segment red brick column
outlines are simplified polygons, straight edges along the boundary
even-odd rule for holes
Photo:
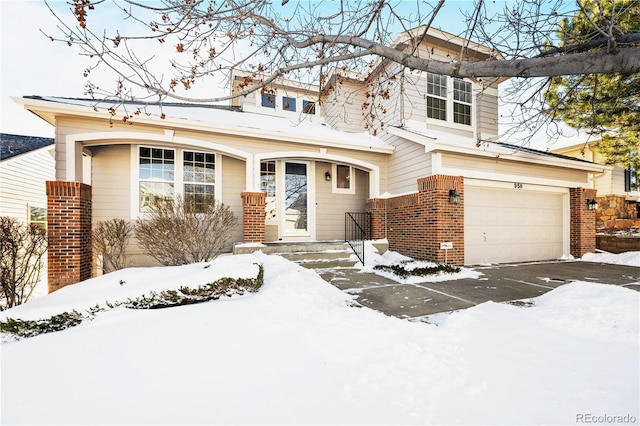
[[[265,216],[266,196],[266,192],[242,192],[243,208],[243,236],[244,242],[265,242]]]
[[[371,213],[371,238],[374,240],[387,238],[386,216],[387,210],[387,199],[369,199],[366,204],[366,211]]]
[[[582,257],[584,254],[596,251],[596,210],[588,210],[587,199],[596,199],[596,190],[583,188],[570,188],[570,254],[575,257]]]
[[[445,251],[439,247],[441,242],[452,242],[453,248],[446,251],[447,263],[458,265],[464,265],[464,192],[463,177],[458,176],[433,175],[418,180],[418,202],[420,209],[420,216],[419,225],[421,229],[421,249],[425,254],[424,258],[442,263],[445,259]],[[456,204],[451,203],[449,192],[452,188],[460,194],[460,202]]]
[[[78,182],[46,181],[46,191],[48,199],[47,211],[48,231],[48,289],[49,293],[70,284],[76,283],[91,278],[92,258],[91,229],[91,217],[92,213],[91,200],[92,193],[91,186]]]

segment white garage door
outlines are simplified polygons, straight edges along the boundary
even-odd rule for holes
[[[563,213],[564,195],[560,193],[541,192],[522,189],[511,189],[482,187],[465,185],[464,199],[465,215],[465,264],[469,265],[557,259],[563,256],[564,226]]]

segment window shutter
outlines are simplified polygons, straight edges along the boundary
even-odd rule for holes
[[[625,169],[624,172],[624,178],[625,192],[630,192],[631,190],[631,170],[629,169]]]

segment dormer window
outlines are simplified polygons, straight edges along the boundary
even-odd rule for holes
[[[303,103],[303,112],[306,114],[314,115],[316,113],[315,110],[315,102],[311,101],[304,100]]]
[[[283,96],[282,99],[282,108],[284,111],[288,111],[295,112],[296,110],[296,98],[292,97]]]
[[[261,103],[262,107],[272,108],[275,109],[276,105],[276,96],[273,94],[268,93],[264,93],[263,95],[262,93],[262,99]]]

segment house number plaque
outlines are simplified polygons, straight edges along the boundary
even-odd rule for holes
[[[523,184],[518,182],[514,183],[514,188],[517,189],[521,189],[523,188]]]

